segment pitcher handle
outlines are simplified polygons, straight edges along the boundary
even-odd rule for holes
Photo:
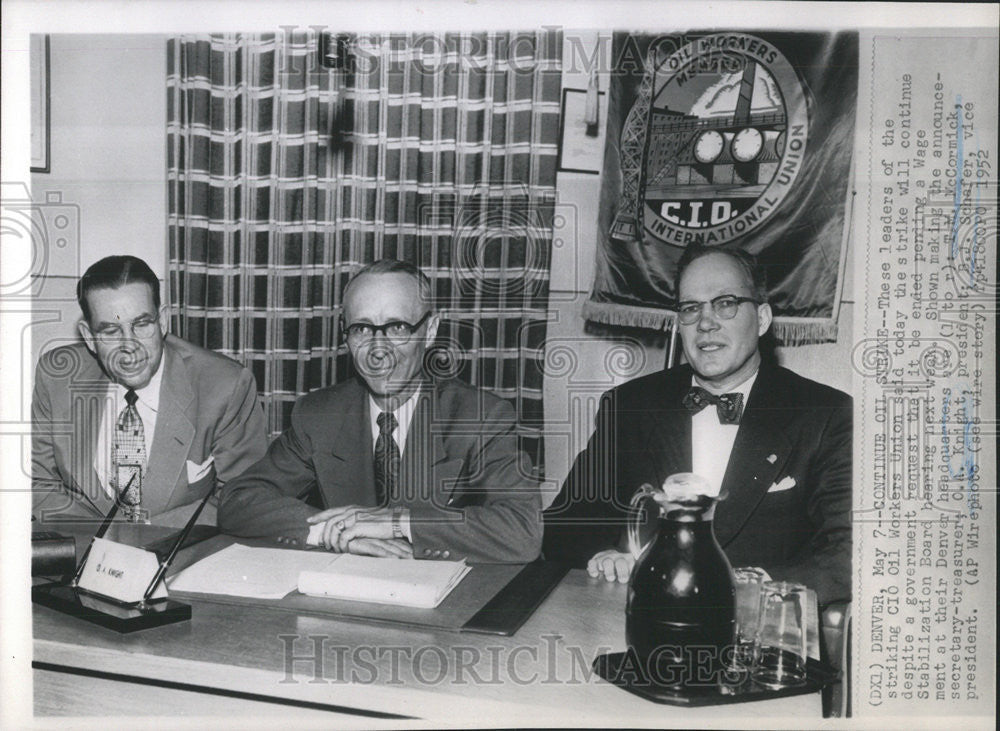
[[[630,501],[627,519],[628,547],[631,554],[637,561],[646,546],[639,546],[639,526],[642,509],[640,505],[642,501],[653,496],[657,491],[649,483],[645,483],[635,492]]]

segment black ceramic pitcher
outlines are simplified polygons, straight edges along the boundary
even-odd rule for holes
[[[626,615],[626,641],[646,667],[651,681],[660,686],[686,692],[717,692],[725,665],[731,662],[735,631],[735,593],[732,569],[714,534],[713,519],[717,498],[710,496],[707,483],[697,475],[683,473],[669,477],[660,491],[645,484],[632,499],[629,532],[630,549],[638,558],[630,579]],[[659,510],[658,529],[654,540],[642,550],[638,545],[638,517],[642,501],[654,501]]]

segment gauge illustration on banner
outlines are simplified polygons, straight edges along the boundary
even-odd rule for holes
[[[680,247],[691,244],[720,245],[745,235],[768,219],[788,193],[802,168],[810,124],[805,94],[795,71],[780,50],[760,37],[741,33],[721,33],[698,38],[668,54],[659,55],[635,103],[649,112],[630,115],[622,136],[622,151],[627,154],[632,139],[644,139],[642,156],[623,154],[623,174],[642,181],[640,221],[646,236]],[[627,237],[635,224],[622,219],[618,224]]]

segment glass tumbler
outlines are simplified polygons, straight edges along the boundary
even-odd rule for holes
[[[734,656],[737,666],[750,670],[756,661],[757,651],[757,638],[760,624],[761,596],[762,587],[767,578],[766,573],[761,569],[753,567],[736,567],[734,571],[734,577],[736,608],[736,634],[737,646]]]
[[[806,663],[807,657],[806,634],[807,610],[806,587],[798,583],[778,581],[769,581],[763,583],[760,595],[760,612],[756,646],[756,657],[752,673],[753,680],[766,687],[775,689],[804,684],[806,678]]]

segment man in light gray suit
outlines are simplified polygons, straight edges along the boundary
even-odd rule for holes
[[[118,497],[122,520],[175,526],[182,523],[205,495],[258,460],[266,450],[264,419],[251,372],[230,359],[167,334],[167,314],[160,304],[158,279],[143,260],[129,256],[109,256],[92,265],[78,282],[77,293],[83,316],[78,325],[83,342],[54,348],[41,356],[36,372],[32,408],[32,466],[33,518],[48,526],[100,521]],[[214,521],[214,507],[207,505],[202,520]]]

